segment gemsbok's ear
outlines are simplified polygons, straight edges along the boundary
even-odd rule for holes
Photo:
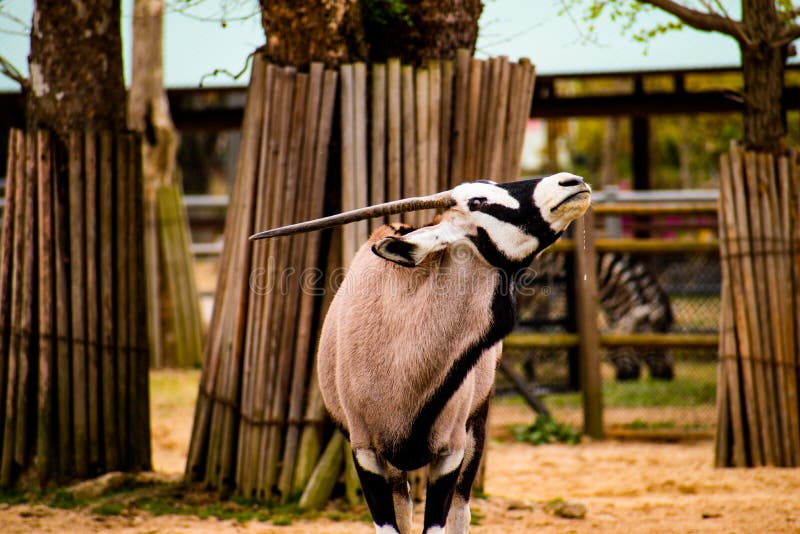
[[[425,227],[401,236],[388,236],[375,243],[372,247],[372,251],[377,255],[385,259],[406,267],[413,267],[420,264],[429,254],[444,249],[452,243],[464,237],[454,232],[450,225],[443,223]]]

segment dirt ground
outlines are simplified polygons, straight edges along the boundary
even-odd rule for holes
[[[578,446],[560,445],[534,446],[503,440],[509,419],[508,410],[502,418],[494,418],[486,477],[487,499],[474,499],[473,516],[478,519],[471,532],[489,534],[528,532],[561,533],[680,533],[703,532],[752,533],[800,532],[800,469],[714,469],[712,442],[708,440],[677,443],[586,441]],[[167,533],[239,532],[339,534],[354,534],[374,532],[368,523],[327,519],[294,521],[289,527],[253,520],[245,523],[181,516],[152,516],[144,512],[105,517],[82,511],[55,509],[40,505],[0,505],[0,532],[94,532]],[[196,384],[196,372],[188,382],[181,373],[161,372],[157,383],[170,394],[153,391],[154,470],[179,477],[183,469],[193,415],[190,401]],[[562,519],[545,512],[543,504],[558,498],[582,502],[588,509],[585,519]],[[422,506],[415,506],[415,526],[421,530]]]

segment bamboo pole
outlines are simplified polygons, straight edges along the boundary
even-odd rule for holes
[[[489,116],[492,112],[492,107],[496,101],[496,91],[495,86],[497,77],[495,60],[480,60],[480,66],[482,74],[479,92],[477,123],[475,173],[476,179],[488,179],[488,164],[489,158],[488,151],[491,144],[492,126],[492,121]]]
[[[439,150],[438,191],[443,191],[450,188],[450,179],[451,151],[453,150],[451,144],[452,135],[453,109],[454,105],[453,101],[454,65],[452,61],[443,61],[441,64],[441,98],[440,107],[441,113],[439,139],[440,146]]]
[[[418,67],[415,71],[415,95],[414,99],[415,105],[415,134],[416,159],[416,195],[422,196],[430,194],[428,190],[429,172],[429,128],[429,71]],[[427,223],[430,219],[427,211],[417,211],[409,214],[415,226],[420,227]]]
[[[783,320],[785,309],[779,286],[787,280],[783,270],[782,258],[785,254],[777,204],[777,177],[775,171],[775,161],[772,155],[760,154],[759,196],[763,235],[765,242],[765,258],[767,273],[766,281],[769,306],[767,312],[770,318],[769,324],[771,328],[772,342],[771,350],[773,357],[768,370],[772,388],[768,390],[774,411],[772,415],[779,461],[779,465],[786,465],[791,455],[792,446],[789,440],[789,411],[786,395],[785,364],[785,341],[783,337]]]
[[[760,416],[754,381],[754,351],[758,351],[760,347],[758,332],[754,327],[757,323],[755,305],[755,289],[753,285],[753,265],[748,259],[750,255],[749,232],[744,186],[743,155],[738,147],[732,147],[730,152],[732,173],[730,201],[734,211],[729,221],[736,226],[729,231],[738,238],[730,242],[731,256],[739,259],[738,263],[741,276],[741,288],[734,287],[734,295],[736,310],[737,336],[740,346],[741,367],[747,420],[752,465],[764,465],[765,459],[761,441],[758,434]]]
[[[223,341],[226,333],[225,326],[228,319],[228,287],[232,286],[228,279],[233,265],[233,255],[236,233],[240,232],[245,220],[245,212],[239,208],[243,197],[248,191],[248,184],[245,178],[245,172],[257,157],[258,145],[258,134],[263,102],[261,82],[265,66],[261,56],[256,54],[247,95],[236,178],[231,196],[231,204],[226,216],[224,243],[217,286],[200,382],[198,401],[196,406],[186,470],[187,479],[198,479],[206,475],[207,457],[210,447],[208,439],[214,407],[213,397],[217,381],[221,378]]]
[[[427,174],[428,178],[427,189],[429,195],[440,191],[439,187],[440,181],[439,177],[440,163],[441,130],[442,82],[442,63],[438,60],[431,60],[428,64],[429,85],[428,90],[428,153],[428,169]],[[431,215],[425,218],[426,222],[432,219]]]
[[[114,291],[115,295],[116,333],[116,362],[116,376],[117,424],[120,461],[120,468],[130,464],[129,429],[130,397],[129,376],[130,345],[128,311],[129,300],[128,271],[130,261],[129,257],[127,228],[129,227],[130,208],[126,186],[132,178],[128,176],[127,156],[129,149],[129,138],[125,135],[118,135],[115,140],[116,148],[115,160],[116,172],[112,193],[114,200],[114,214],[116,225],[113,232],[114,240],[115,284]],[[76,449],[80,446],[76,437]]]
[[[402,198],[402,169],[401,165],[402,141],[401,72],[400,59],[392,58],[387,61],[387,193],[389,201]]]
[[[735,223],[731,218],[734,214],[732,193],[730,156],[723,154],[720,158],[721,183],[719,205],[720,248],[722,279],[724,283],[721,306],[722,316],[720,334],[722,340],[720,346],[720,365],[724,370],[724,391],[728,399],[732,433],[732,459],[735,465],[746,466],[747,460],[745,434],[743,426],[744,421],[739,379],[740,374],[739,359],[736,349],[736,319],[733,311],[737,301],[743,302],[741,277],[738,261],[734,254],[738,249],[738,242],[735,238]],[[739,347],[748,346],[748,340],[743,339]],[[728,430],[718,425],[718,433]]]
[[[291,388],[284,451],[278,487],[284,503],[296,494],[293,485],[297,464],[300,430],[306,393],[309,358],[314,358],[309,352],[311,332],[314,313],[314,301],[312,293],[306,285],[305,275],[317,266],[319,239],[318,233],[297,236],[304,238],[297,247],[302,253],[301,263],[303,270],[298,289],[300,294]],[[302,160],[304,165],[301,171],[301,183],[305,183],[305,191],[298,197],[305,200],[305,218],[319,218],[323,212],[323,196],[318,193],[325,190],[325,164],[330,133],[332,109],[335,93],[335,77],[332,86],[329,76],[320,62],[311,65],[308,96],[306,106],[305,143]],[[315,154],[318,150],[325,153],[325,159],[319,163],[315,162]]]
[[[19,232],[15,227],[16,219],[16,205],[15,200],[22,174],[21,169],[24,153],[25,138],[20,130],[12,129],[9,133],[9,144],[6,175],[7,179],[5,191],[5,208],[3,214],[3,224],[0,245],[0,290],[0,399],[5,399],[0,407],[0,447],[4,447],[4,441],[8,377],[9,375],[12,307],[13,297],[12,284],[14,273],[12,260],[15,255],[15,234]],[[0,473],[0,482],[5,477],[3,469]],[[0,463],[2,460],[2,451],[0,451]]]
[[[370,132],[370,204],[374,205],[387,201],[386,190],[387,149],[387,141],[386,128],[387,124],[386,111],[387,105],[386,82],[386,64],[373,64],[372,68]],[[377,228],[385,221],[386,217],[370,220],[370,227],[371,231]]]
[[[785,378],[784,390],[786,399],[789,441],[792,445],[788,459],[792,466],[800,466],[800,421],[797,391],[797,367],[796,356],[798,347],[794,327],[796,316],[800,316],[800,312],[794,303],[800,284],[792,269],[793,249],[799,244],[793,241],[792,225],[797,224],[798,212],[798,203],[793,201],[792,183],[796,183],[791,173],[790,161],[786,156],[779,159],[779,190],[782,237],[784,241],[785,251],[783,258],[783,265],[782,280],[790,281],[794,291],[783,291],[783,319],[784,337],[786,345],[784,354]]]
[[[482,80],[483,76],[482,61],[472,58],[469,63],[469,72],[468,76],[469,82],[468,95],[466,103],[465,146],[462,155],[464,162],[463,175],[453,177],[457,180],[464,181],[474,181],[479,178],[479,172],[477,167],[479,163],[479,115],[480,111]]]
[[[291,320],[285,317],[283,312],[286,300],[282,275],[289,266],[290,244],[289,239],[281,239],[274,242],[275,265],[276,273],[280,274],[280,286],[275,285],[270,321],[263,323],[263,328],[270,330],[269,343],[264,349],[269,354],[268,367],[268,387],[263,405],[263,414],[259,420],[263,426],[260,446],[261,456],[260,478],[257,485],[261,498],[266,498],[270,495],[278,474],[279,442],[279,415],[275,411],[276,404],[282,401],[282,390],[287,386],[277,378],[287,366],[286,358],[281,352],[282,341],[285,336],[284,325],[289,325]],[[291,134],[291,129],[295,92],[295,71],[291,69],[284,69],[284,86],[278,134],[280,142],[277,157],[277,169],[275,177],[277,192],[276,199],[281,207],[276,213],[275,226],[285,225],[294,219],[294,208],[288,187],[296,187],[296,184],[289,184],[288,162]]]
[[[358,195],[356,191],[356,163],[355,102],[355,94],[353,65],[342,65],[340,69],[341,81],[341,95],[340,99],[341,117],[341,137],[342,141],[341,162],[341,203],[343,212],[357,208],[356,199]],[[355,224],[342,226],[345,262],[349,261],[355,253],[358,241],[357,237],[358,233]]]
[[[266,474],[267,488],[273,487],[277,483],[285,425],[285,421],[291,377],[294,343],[294,337],[292,329],[295,325],[298,305],[298,296],[296,291],[292,291],[288,283],[282,283],[283,302],[279,312],[283,322],[280,341],[275,347],[278,358],[277,373],[272,377],[275,384],[275,393],[272,400],[268,438],[266,451],[268,469]],[[284,215],[284,221],[305,220],[304,197],[297,194],[299,187],[299,165],[304,134],[304,123],[308,75],[302,74],[297,76],[293,89],[293,105],[290,116],[291,124],[290,143],[288,149],[288,166],[285,178],[288,209]],[[284,239],[288,261],[284,264],[287,273],[301,264],[303,251],[295,239]],[[361,193],[366,195],[366,183]]]
[[[71,223],[69,227],[70,257],[70,278],[72,377],[73,434],[75,446],[75,469],[78,477],[85,477],[88,473],[88,456],[89,448],[87,372],[85,342],[87,338],[85,315],[86,306],[85,239],[84,220],[82,216],[85,210],[83,157],[84,153],[82,132],[72,131],[68,137],[69,176],[68,180],[69,210]]]
[[[29,422],[32,416],[28,393],[35,369],[33,362],[34,351],[33,344],[34,339],[32,334],[34,309],[38,307],[34,281],[36,240],[36,189],[38,156],[35,132],[28,132],[25,166],[25,180],[29,182],[25,196],[25,222],[23,228],[24,251],[22,267],[22,301],[19,328],[18,376],[15,421],[16,425],[15,434],[14,462],[21,468],[28,464],[27,460],[31,449],[31,444],[36,448],[29,434]]]
[[[353,65],[354,80],[353,93],[354,99],[353,103],[354,137],[354,148],[355,160],[354,164],[355,180],[355,208],[368,205],[369,198],[368,141],[368,128],[367,119],[368,105],[366,75],[367,71],[364,63],[358,62]],[[355,228],[355,244],[356,250],[366,241],[369,235],[369,221],[365,220],[350,224]]]
[[[259,283],[250,288],[254,292],[248,303],[248,323],[244,348],[242,402],[242,419],[240,423],[237,456],[237,479],[239,491],[243,496],[250,497],[254,489],[255,474],[248,464],[252,456],[257,452],[250,447],[254,431],[253,424],[255,389],[263,386],[259,378],[258,370],[263,368],[263,362],[259,364],[262,354],[254,349],[259,345],[261,330],[261,317],[264,312],[266,286],[261,286],[271,275],[267,261],[270,242],[263,242],[255,245],[253,251],[253,273],[262,272],[258,279]],[[273,90],[277,67],[271,64],[266,67],[263,118],[261,125],[261,137],[258,160],[257,183],[257,198],[265,200],[256,203],[255,228],[261,229],[268,226],[270,217],[276,209],[268,203],[274,196],[275,181],[270,179],[268,171],[271,162],[269,144],[274,137],[271,133],[271,128],[276,128],[278,112],[273,100]]]
[[[58,399],[70,399],[72,395],[70,377],[70,347],[68,335],[69,331],[69,283],[66,270],[69,247],[68,230],[69,226],[67,209],[68,201],[68,184],[64,183],[64,174],[57,172],[53,175],[54,233],[55,276],[54,280],[55,294],[56,375]],[[74,451],[71,433],[72,415],[69,403],[58,402],[58,444],[59,470],[62,476],[72,476],[74,472]],[[59,164],[57,152],[55,164]]]
[[[312,475],[299,501],[299,508],[305,510],[314,510],[322,508],[329,498],[340,473],[343,461],[344,441],[343,435],[337,431],[329,442]]]
[[[759,433],[762,443],[766,465],[779,465],[779,457],[775,439],[774,412],[771,393],[774,389],[771,385],[771,375],[768,371],[771,354],[772,341],[769,328],[757,328],[758,324],[769,325],[768,312],[769,303],[767,299],[765,253],[765,246],[758,203],[758,162],[756,153],[745,152],[747,198],[749,211],[750,235],[754,276],[753,283],[752,305],[755,321],[752,327],[758,331],[759,349],[754,362],[755,391],[758,401],[760,429]]]
[[[319,388],[317,384],[316,358],[309,354],[312,362],[310,380],[308,381],[306,407],[303,416],[304,427],[300,439],[292,486],[292,495],[300,494],[305,487],[321,450],[319,430],[316,426],[321,423],[324,415],[324,409]],[[336,71],[325,71],[321,104],[320,122],[317,131],[317,148],[313,171],[315,190],[320,190],[324,188],[327,167],[326,166],[336,92],[337,76]],[[332,276],[335,266],[341,265],[341,244],[337,241],[338,232],[334,232],[334,238],[330,240],[327,269],[328,277]],[[302,355],[312,346],[310,333],[313,324],[301,322],[298,334],[298,354]],[[310,256],[309,265],[318,265],[316,253],[322,243],[319,233],[311,233],[309,237],[308,253]],[[312,213],[323,214],[323,200],[320,195],[314,195]],[[325,312],[332,296],[332,291],[327,290],[322,298],[321,313]],[[313,296],[308,292],[304,292],[304,304],[313,308]],[[290,406],[290,418],[299,413],[300,407],[295,406],[294,412]]]
[[[102,439],[100,427],[101,415],[100,389],[101,387],[100,376],[101,369],[100,360],[102,349],[99,345],[99,313],[100,303],[98,276],[98,235],[97,231],[98,199],[97,194],[98,178],[97,137],[94,132],[85,132],[84,137],[84,203],[83,222],[85,230],[86,314],[86,343],[88,404],[89,458],[90,471],[95,471],[102,463]]]
[[[110,133],[103,131],[100,135],[100,171],[98,196],[99,209],[100,261],[101,335],[100,337],[103,349],[102,362],[102,394],[105,465],[114,470],[120,466],[119,449],[119,407],[116,401],[115,386],[117,382],[116,369],[116,337],[114,299],[114,289],[116,285],[115,268],[113,261],[113,248],[115,241],[113,233],[114,201],[113,191],[114,169],[114,160],[113,139]]]
[[[251,246],[246,239],[253,229],[254,203],[254,195],[256,183],[256,157],[243,163],[240,179],[245,183],[238,200],[242,213],[242,221],[237,232],[232,233],[231,238],[234,247],[230,272],[233,276],[231,290],[226,292],[227,338],[223,355],[228,359],[224,361],[222,381],[216,389],[216,393],[221,402],[217,402],[217,425],[212,418],[213,440],[209,444],[209,465],[212,471],[209,481],[212,485],[218,486],[229,483],[232,473],[233,432],[237,415],[234,411],[234,405],[238,400],[242,341],[249,295],[248,277],[241,274],[249,272]],[[249,133],[253,138],[247,142],[255,152],[259,148],[259,124],[263,119],[264,63],[261,59],[257,75],[252,82],[258,92],[254,95],[258,100],[257,116]]]
[[[39,131],[36,134],[36,148],[39,158],[37,169],[38,265],[37,281],[38,289],[38,308],[37,313],[39,326],[37,412],[36,470],[42,486],[53,467],[53,446],[54,400],[53,377],[54,373],[53,286],[53,218],[50,138],[47,132]],[[5,331],[4,322],[0,322],[0,327]],[[9,158],[13,157],[13,148],[9,152]],[[8,173],[9,180],[14,178]],[[11,139],[15,138],[12,131]]]
[[[467,145],[469,106],[471,99],[472,83],[470,79],[471,67],[470,51],[465,49],[459,49],[456,54],[455,66],[453,124],[451,140],[452,150],[451,168],[448,178],[448,187],[452,187],[459,183],[467,180],[466,159],[468,153],[466,149]]]
[[[268,177],[270,181],[268,187],[272,201],[268,215],[269,227],[280,226],[283,207],[282,184],[279,179],[281,139],[289,134],[281,133],[284,123],[283,114],[288,112],[286,94],[289,89],[285,79],[287,74],[282,70],[276,69],[271,108],[273,113],[269,135],[269,154]],[[268,288],[263,294],[263,312],[259,320],[258,329],[263,331],[258,338],[257,351],[258,356],[256,372],[256,376],[274,377],[276,354],[268,349],[272,338],[275,334],[270,327],[278,291],[274,288],[278,281],[281,266],[276,262],[280,259],[279,246],[282,242],[273,240],[266,244],[265,255],[267,266]],[[254,427],[250,439],[250,465],[255,467],[254,489],[259,496],[262,492],[263,482],[265,473],[264,456],[267,427],[268,407],[275,387],[273,381],[268,379],[258,384],[255,389],[255,398],[251,401],[255,407],[252,414]]]
[[[515,139],[511,153],[512,159],[512,168],[510,174],[515,180],[520,175],[521,169],[521,157],[527,123],[535,86],[535,68],[527,58],[521,58],[519,62],[523,69],[522,81],[522,99],[520,105],[521,112],[516,113],[519,122],[516,128]]]
[[[136,432],[133,441],[133,470],[152,470],[151,453],[149,375],[150,356],[148,339],[146,334],[147,324],[147,307],[146,292],[144,238],[140,230],[144,227],[144,185],[142,161],[139,155],[143,153],[141,136],[134,135],[129,147],[130,151],[129,159],[130,173],[130,201],[133,205],[129,233],[129,239],[132,251],[130,277],[132,289],[131,309],[131,344],[135,357],[133,363],[133,386],[135,393],[135,408],[131,415],[131,422]]]
[[[13,253],[10,286],[11,284],[10,321],[4,406],[4,424],[2,438],[2,453],[0,457],[0,486],[8,486],[12,479],[12,469],[15,439],[14,433],[16,428],[15,417],[17,412],[15,404],[18,388],[17,382],[20,350],[20,327],[22,311],[23,271],[19,266],[23,266],[24,248],[25,210],[27,190],[32,185],[26,178],[27,161],[35,149],[31,144],[29,136],[25,135],[20,144],[19,156],[15,170],[14,202],[6,208],[14,207],[13,236]]]
[[[413,66],[405,65],[401,67],[402,117],[402,197],[407,198],[418,196],[416,172],[417,170],[416,155],[415,126],[414,71]],[[413,214],[404,214],[401,219],[406,222],[414,222]],[[345,263],[349,262],[350,258],[345,254],[343,259]]]

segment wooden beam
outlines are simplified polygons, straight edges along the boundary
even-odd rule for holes
[[[599,334],[597,319],[598,304],[597,267],[597,257],[593,239],[594,223],[593,213],[591,208],[584,216],[576,221],[574,226],[575,244],[575,276],[577,319],[581,360],[581,383],[584,418],[584,433],[595,439],[602,439],[604,434],[603,423],[603,411],[602,380],[600,370],[600,357]]]

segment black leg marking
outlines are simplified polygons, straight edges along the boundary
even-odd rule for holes
[[[363,493],[376,526],[381,527],[391,526],[395,532],[400,532],[396,520],[391,484],[382,475],[369,471],[375,466],[362,466],[359,462],[358,456],[354,450],[354,461],[357,473],[362,486]]]
[[[487,399],[468,420],[467,431],[472,437],[471,441],[468,437],[468,448],[466,452],[465,462],[462,467],[456,490],[464,501],[469,502],[471,494],[472,486],[476,477],[482,456],[485,443],[485,436],[486,424],[489,406],[489,400]]]
[[[456,483],[459,477],[460,465],[451,471],[440,475],[437,479],[429,479],[427,490],[424,517],[424,532],[428,532],[432,528],[437,527],[444,528],[450,508],[456,487]]]

